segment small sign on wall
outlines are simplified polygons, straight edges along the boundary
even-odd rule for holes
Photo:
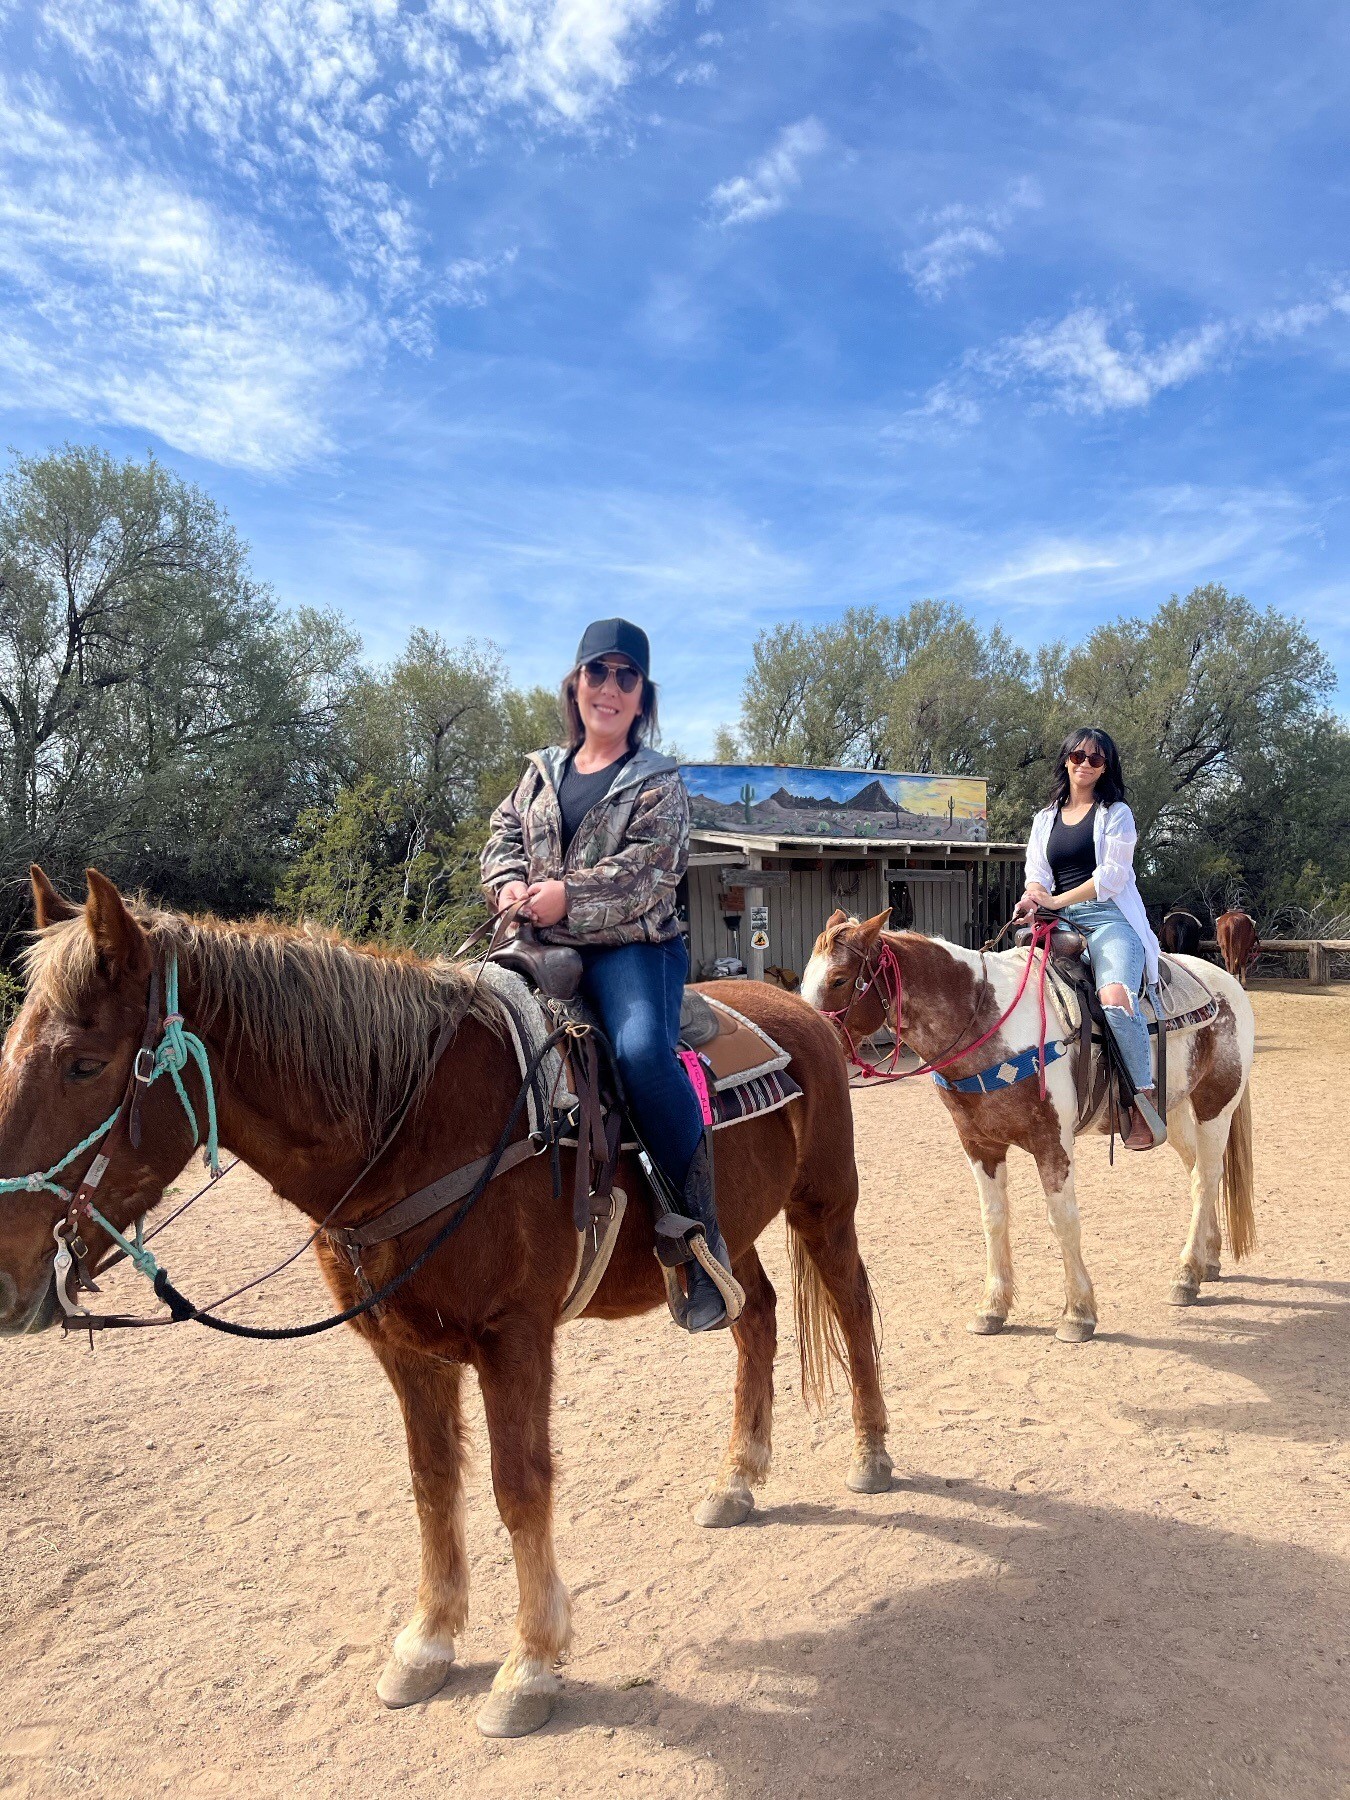
[[[766,905],[751,906],[749,920],[751,935],[750,940],[751,948],[757,950],[767,950],[769,946],[769,909]]]

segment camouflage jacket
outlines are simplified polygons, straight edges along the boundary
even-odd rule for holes
[[[665,941],[680,935],[674,900],[688,857],[689,817],[686,791],[675,761],[643,746],[617,776],[611,789],[584,817],[564,857],[558,788],[569,751],[555,746],[530,756],[517,789],[496,808],[481,859],[482,884],[491,904],[507,882],[562,878],[567,894],[567,913],[559,924],[539,932],[546,941],[580,946]]]

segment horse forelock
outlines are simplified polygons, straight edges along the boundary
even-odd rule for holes
[[[278,1082],[305,1093],[328,1117],[351,1124],[365,1143],[372,1144],[393,1114],[431,1073],[431,1050],[442,1029],[474,1016],[494,1030],[501,1029],[500,1007],[491,992],[475,982],[472,970],[451,960],[357,946],[331,931],[264,920],[238,923],[161,911],[132,900],[128,908],[158,953],[177,952],[182,982],[192,993],[191,1027],[200,1033],[221,1026],[231,1067],[248,1056]],[[75,1017],[87,1006],[100,971],[96,949],[82,914],[37,932],[22,956],[30,999]]]

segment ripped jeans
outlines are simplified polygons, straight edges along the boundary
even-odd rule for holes
[[[1106,1019],[1119,1050],[1132,1086],[1137,1090],[1154,1087],[1153,1058],[1147,1027],[1137,1006],[1143,986],[1146,958],[1143,942],[1113,900],[1080,902],[1060,909],[1059,916],[1084,935],[1097,989],[1120,983],[1136,1003],[1131,1009],[1102,1003]]]

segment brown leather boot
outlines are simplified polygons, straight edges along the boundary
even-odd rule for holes
[[[1154,1105],[1155,1090],[1145,1090],[1135,1095],[1136,1103],[1129,1110],[1129,1128],[1122,1140],[1125,1148],[1135,1151],[1150,1150],[1165,1140],[1165,1129]]]

